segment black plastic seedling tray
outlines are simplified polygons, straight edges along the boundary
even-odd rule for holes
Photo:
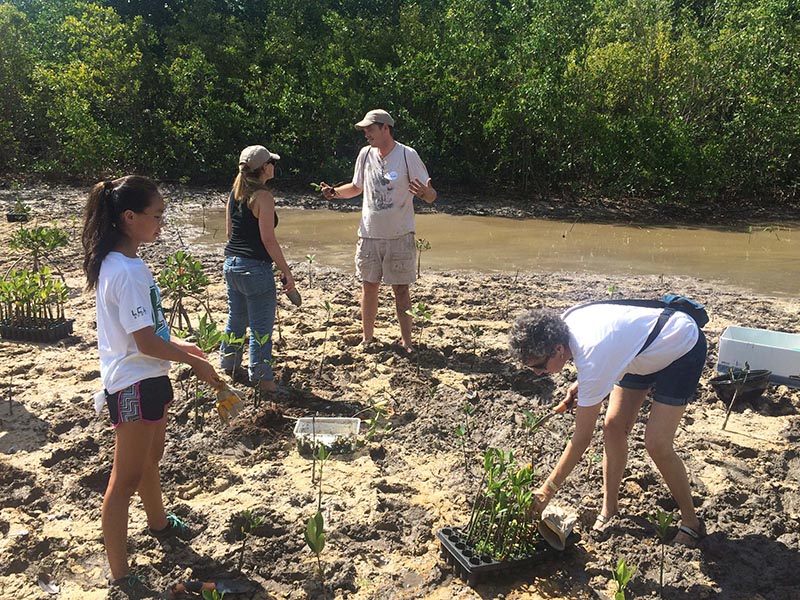
[[[442,558],[454,567],[461,578],[471,587],[488,579],[518,574],[520,569],[535,565],[561,553],[542,540],[537,544],[534,554],[514,559],[497,560],[490,556],[479,555],[466,540],[466,536],[458,527],[445,527],[437,531],[437,536],[440,540]],[[572,545],[580,538],[576,533],[572,533],[566,540],[566,548]]]

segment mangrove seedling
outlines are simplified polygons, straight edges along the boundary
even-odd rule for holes
[[[736,399],[747,380],[750,370],[749,362],[745,362],[744,368],[741,372],[741,378],[737,383],[737,378],[733,369],[729,367],[728,371],[731,382],[735,384],[734,393],[727,408],[725,418],[722,426],[722,430],[725,430],[728,422],[731,411]]]
[[[663,582],[664,572],[665,550],[666,540],[668,531],[675,519],[675,514],[671,512],[667,513],[659,508],[656,512],[647,516],[648,520],[655,526],[657,535],[659,539],[661,548],[660,564],[659,593],[660,597],[663,598]]]
[[[324,571],[321,560],[321,554],[325,545],[324,519],[321,512],[317,511],[315,515],[308,520],[304,535],[307,546],[313,551],[316,557],[318,578],[323,585],[325,580]]]
[[[213,590],[202,590],[202,596],[203,600],[223,600],[224,596],[225,596],[225,592],[220,592],[215,589]]]
[[[34,273],[39,272],[42,268],[45,261],[61,274],[50,259],[51,255],[68,244],[69,236],[65,231],[57,227],[41,227],[23,228],[19,229],[12,234],[9,240],[9,247],[26,253],[32,262],[32,269]],[[12,265],[12,269],[19,261]]]
[[[242,544],[240,548],[238,565],[237,570],[241,573],[243,565],[245,549],[248,538],[256,528],[260,526],[264,521],[264,517],[256,515],[254,512],[248,509],[243,511],[238,515],[243,521],[240,529],[242,536]]]
[[[625,590],[636,568],[629,568],[622,557],[618,562],[616,568],[613,572],[613,575],[616,586],[614,600],[626,600]]]
[[[270,341],[271,336],[268,332],[261,335],[257,332],[251,330],[251,335],[256,344],[260,347],[262,347]],[[257,408],[260,406],[261,398],[261,386],[260,386],[263,376],[259,374],[256,384],[256,389],[254,407]],[[263,361],[265,365],[270,364],[271,366],[272,362],[270,359],[264,359]],[[255,364],[251,364],[251,369],[255,368]],[[260,368],[258,372],[263,373]],[[251,356],[251,361],[253,360]]]
[[[308,265],[308,274],[309,286],[313,286],[313,263],[315,258],[315,254],[309,254],[311,253],[305,255],[305,258]]]
[[[320,362],[319,364],[317,376],[320,377],[322,373],[323,366],[326,356],[326,346],[328,335],[333,313],[333,308],[331,304],[328,300],[324,300],[321,304],[321,306],[325,312],[325,328]]]
[[[194,299],[203,307],[208,315],[212,312],[206,297],[206,289],[210,282],[208,278],[203,271],[202,264],[187,252],[180,250],[167,259],[167,264],[158,275],[157,282],[165,300],[169,300],[172,304],[169,310],[169,327],[174,330],[176,317],[178,329],[185,329],[194,332],[185,305],[186,299]]]
[[[500,560],[512,557],[529,556],[535,552],[539,538],[535,521],[530,518],[534,496],[534,477],[535,473],[530,465],[520,466],[512,453],[490,448],[483,455],[484,474],[477,498],[474,503],[467,530],[467,540],[482,554],[487,554]]]
[[[478,338],[484,335],[485,331],[481,326],[474,324],[470,324],[469,327],[468,332],[471,338],[472,344],[472,363],[473,369],[477,358],[477,352]]]
[[[409,315],[420,323],[420,331],[417,342],[418,346],[422,346],[422,341],[425,322],[431,322],[431,312],[424,302],[421,301],[411,306],[411,309],[404,311]],[[417,356],[417,375],[419,375],[420,369],[420,353],[418,350],[416,354]]]
[[[363,440],[359,440],[356,444],[360,447],[364,446],[366,441],[372,441],[376,436],[390,433],[392,428],[388,421],[388,417],[389,411],[386,406],[388,401],[384,398],[375,401],[374,397],[370,397],[369,400],[370,405],[366,408],[352,415],[356,417],[369,410],[372,414],[367,423],[368,427]]]
[[[208,354],[215,351],[219,348],[224,336],[224,332],[219,331],[216,324],[207,312],[200,316],[197,328],[194,333],[194,338],[197,345],[204,353]],[[200,402],[202,395],[200,392],[199,381],[195,378],[195,403],[194,407],[195,417],[195,430],[202,429],[202,424],[200,414]]]
[[[416,239],[417,259],[417,278],[421,277],[420,276],[421,266],[421,257],[423,252],[431,249],[431,245],[428,240],[421,238]]]

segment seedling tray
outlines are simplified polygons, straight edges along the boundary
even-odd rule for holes
[[[355,450],[357,439],[360,429],[361,420],[357,418],[339,417],[302,417],[296,422],[294,433],[300,453],[306,455],[313,453],[315,447],[321,444],[334,454],[339,454],[351,452]]]
[[[437,536],[441,543],[441,557],[454,567],[459,576],[471,587],[491,578],[513,577],[518,575],[520,570],[538,564],[561,553],[542,540],[537,544],[534,554],[514,559],[498,560],[486,555],[480,556],[466,540],[466,536],[458,527],[445,527],[437,531]],[[579,539],[579,534],[573,533],[566,540],[567,549]]]

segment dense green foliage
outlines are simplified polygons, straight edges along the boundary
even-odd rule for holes
[[[536,191],[571,190],[672,197],[796,196],[800,177],[800,4],[795,0],[287,0],[272,2],[267,0],[16,0],[0,6],[0,172],[69,174],[90,177],[136,171],[163,179],[226,182],[233,179],[239,149],[260,142],[284,156],[282,177],[303,181],[348,179],[363,137],[352,126],[369,108],[384,107],[397,119],[396,138],[418,148],[436,182]]]

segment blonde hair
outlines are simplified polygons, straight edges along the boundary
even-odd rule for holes
[[[239,173],[234,181],[233,188],[234,199],[238,202],[247,202],[247,206],[251,207],[252,196],[256,191],[263,190],[269,190],[268,186],[260,181],[258,174],[268,163],[266,163],[255,170],[251,170],[246,163],[239,163]]]

